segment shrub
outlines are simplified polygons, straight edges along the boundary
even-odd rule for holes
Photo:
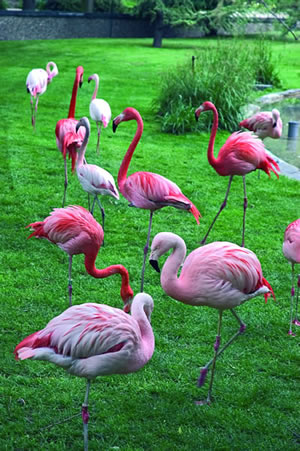
[[[243,41],[216,41],[216,45],[205,48],[196,55],[196,64],[193,70],[191,60],[162,75],[162,84],[158,98],[154,100],[153,105],[154,110],[161,121],[162,131],[178,134],[190,131],[210,129],[212,122],[212,114],[202,115],[197,126],[194,119],[194,111],[200,104],[207,100],[213,102],[219,111],[219,128],[231,131],[236,130],[242,117],[242,107],[251,101],[255,94],[253,87],[257,80],[263,80],[257,76],[262,73],[262,61],[265,62],[265,75],[274,75],[274,67],[270,62],[270,52],[265,46],[261,45],[257,54]],[[263,78],[265,84],[267,78]]]

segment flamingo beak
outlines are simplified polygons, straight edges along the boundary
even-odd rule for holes
[[[131,306],[132,300],[132,298],[128,298],[124,304],[123,311],[126,313],[130,313]]]
[[[199,114],[197,114],[198,109],[197,111],[196,109],[195,114],[195,118],[196,122],[198,122],[199,116]]]
[[[150,259],[149,262],[154,269],[159,273],[160,273],[160,269],[158,263],[158,261],[153,259]]]

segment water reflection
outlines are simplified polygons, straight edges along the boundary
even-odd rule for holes
[[[270,150],[274,154],[286,162],[295,166],[300,169],[300,126],[298,132],[298,137],[295,139],[288,139],[288,125],[289,121],[295,121],[300,122],[300,99],[297,99],[296,103],[292,104],[286,100],[278,103],[271,104],[261,110],[266,110],[270,111],[274,108],[277,108],[280,112],[281,117],[283,124],[283,130],[282,135],[280,139],[276,140],[267,137],[264,141],[266,148]]]

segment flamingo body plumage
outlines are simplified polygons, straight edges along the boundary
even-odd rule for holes
[[[213,364],[212,377],[208,394],[207,402],[210,402],[214,367],[218,355],[238,336],[245,330],[245,326],[233,309],[247,301],[259,295],[264,295],[266,300],[270,293],[274,296],[271,286],[263,276],[260,262],[254,253],[250,250],[229,242],[214,242],[198,248],[191,252],[186,258],[186,246],[184,240],[176,234],[165,232],[161,232],[154,237],[151,246],[150,262],[155,269],[159,271],[158,262],[160,257],[172,249],[171,253],[164,264],[161,274],[161,285],[166,294],[175,299],[189,305],[196,306],[207,306],[219,310],[219,325],[215,348],[215,357],[202,369],[201,386],[204,382],[204,379],[209,366]],[[219,350],[222,313],[229,308],[240,324],[240,329],[221,350]],[[178,271],[181,266],[181,271],[178,277]]]
[[[300,263],[300,219],[297,219],[288,225],[285,231],[283,245],[282,249],[283,253],[287,260],[291,263],[292,271],[291,303],[290,310],[290,323],[289,330],[288,334],[293,336],[295,335],[292,330],[292,325],[300,326],[300,321],[298,318],[298,301],[299,297],[300,275],[298,275],[297,290],[296,302],[295,311],[295,318],[293,318],[293,307],[294,303],[295,291],[295,264]]]
[[[100,195],[108,195],[113,197],[119,201],[119,195],[113,176],[106,170],[96,165],[88,164],[85,160],[85,153],[90,134],[90,124],[88,118],[84,117],[79,120],[76,126],[76,131],[79,128],[85,129],[85,136],[80,148],[76,165],[76,170],[79,181],[84,191],[94,196],[94,200],[91,212],[93,213],[94,205],[96,200],[98,201],[102,216],[102,227],[104,227],[105,212],[97,196]]]
[[[243,176],[244,192],[244,210],[242,240],[242,246],[244,246],[245,228],[247,203],[246,184],[245,175],[251,172],[260,169],[267,173],[269,178],[272,171],[278,179],[279,167],[275,160],[268,155],[262,141],[254,134],[250,132],[234,132],[227,140],[221,148],[217,157],[214,156],[214,144],[218,126],[218,113],[214,104],[206,100],[195,112],[195,117],[197,121],[203,111],[213,111],[213,124],[209,142],[207,154],[209,163],[220,176],[230,176],[225,198],[218,212],[210,226],[201,244],[205,244],[207,238],[216,220],[221,212],[226,206],[232,180],[235,175]]]
[[[32,126],[35,127],[36,116],[38,104],[39,96],[43,94],[46,90],[48,85],[54,77],[58,75],[58,70],[57,65],[53,62],[49,62],[46,67],[46,70],[40,68],[31,70],[28,75],[26,81],[26,85],[27,91],[31,97]],[[36,99],[35,106],[33,108],[33,99]]]
[[[155,341],[150,322],[153,305],[153,298],[145,293],[138,293],[132,301],[131,315],[126,314],[122,310],[102,304],[88,303],[71,307],[58,316],[51,320],[45,328],[27,337],[17,345],[14,351],[17,360],[23,360],[28,359],[49,361],[63,368],[68,372],[79,377],[85,377],[88,381],[85,401],[82,407],[82,414],[84,426],[85,448],[87,450],[88,397],[90,381],[100,375],[125,374],[138,371],[151,359],[154,351]]]
[[[113,121],[113,131],[115,132],[117,127],[121,122],[133,120],[137,121],[137,129],[134,137],[126,153],[118,173],[118,187],[123,196],[130,202],[130,206],[150,210],[150,216],[147,241],[144,251],[144,259],[142,271],[142,276],[141,291],[143,291],[143,286],[145,263],[148,250],[152,221],[153,212],[164,207],[171,206],[180,209],[190,211],[196,220],[197,224],[199,224],[200,213],[194,204],[182,193],[180,189],[175,183],[160,175],[150,172],[137,172],[132,174],[127,177],[128,168],[134,151],[142,135],[143,129],[143,122],[139,113],[136,109],[128,107],[119,115]]]
[[[101,128],[101,123],[105,129],[108,125],[108,124],[111,119],[111,109],[109,103],[103,99],[98,99],[96,98],[99,86],[99,78],[98,74],[93,74],[88,78],[88,82],[95,80],[95,87],[89,107],[90,118],[96,122],[98,138],[97,139],[97,154],[99,151],[100,140]]]
[[[95,261],[103,241],[104,234],[101,226],[87,210],[83,207],[74,205],[63,208],[56,208],[42,221],[32,223],[28,225],[33,231],[28,237],[44,238],[56,245],[69,255],[69,301],[72,306],[72,280],[71,275],[73,255],[84,254],[86,271],[93,277],[98,278],[104,278],[114,274],[119,273],[122,279],[121,290],[121,296],[125,304],[124,309],[129,312],[129,304],[133,296],[133,292],[129,284],[129,275],[127,269],[120,265],[112,265],[104,269],[100,270],[95,267]]]
[[[268,137],[275,139],[280,139],[282,132],[282,121],[280,117],[280,113],[277,109],[273,109],[271,112],[263,111],[264,112],[259,112],[246,119],[242,120],[239,124],[240,127],[243,127],[253,132],[262,140]]]
[[[64,193],[62,205],[64,208],[66,197],[66,192],[68,183],[66,159],[68,154],[72,161],[72,172],[74,172],[77,158],[77,150],[81,147],[84,137],[84,129],[79,129],[76,133],[76,126],[78,121],[75,118],[76,101],[77,97],[78,87],[81,87],[83,80],[83,76],[84,70],[82,66],[78,66],[76,69],[76,73],[72,93],[69,109],[68,118],[62,119],[57,122],[55,131],[57,148],[61,151],[64,161],[65,180],[64,185]]]

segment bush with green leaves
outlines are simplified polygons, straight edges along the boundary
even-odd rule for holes
[[[162,83],[158,98],[154,100],[153,107],[161,121],[161,131],[179,134],[189,131],[202,130],[210,130],[212,123],[212,114],[200,115],[199,124],[196,125],[194,118],[194,111],[200,104],[207,100],[213,102],[219,111],[219,128],[231,131],[236,130],[242,117],[242,108],[253,99],[256,94],[253,88],[256,83],[280,83],[272,63],[270,50],[261,42],[251,47],[243,41],[217,41],[215,44],[203,49],[195,55],[197,63],[193,66],[191,60],[162,75]]]

